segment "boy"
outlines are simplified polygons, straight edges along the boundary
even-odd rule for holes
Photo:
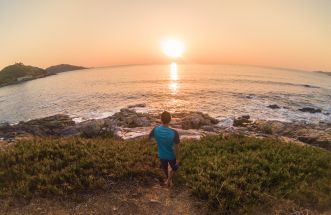
[[[171,120],[171,116],[169,112],[164,111],[161,116],[162,125],[154,127],[152,131],[150,132],[149,136],[149,140],[154,137],[158,146],[158,156],[160,160],[160,167],[164,172],[167,178],[165,185],[172,187],[173,185],[172,179],[175,171],[178,169],[179,147],[180,140],[178,132],[176,130],[169,128],[169,124]],[[177,157],[177,162],[176,160]]]

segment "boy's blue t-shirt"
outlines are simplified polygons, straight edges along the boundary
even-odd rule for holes
[[[176,159],[176,156],[174,150],[174,146],[175,144],[179,144],[180,141],[178,132],[175,130],[161,125],[161,126],[154,127],[149,136],[149,138],[155,138],[158,146],[158,155],[160,159],[168,160],[172,160]]]

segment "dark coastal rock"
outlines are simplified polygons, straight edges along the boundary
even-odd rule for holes
[[[91,138],[92,137],[94,137],[98,135],[102,129],[103,123],[98,120],[92,119],[93,120],[88,120],[80,123],[76,126],[77,128],[83,136]]]
[[[273,109],[280,109],[280,107],[278,105],[274,104],[270,105],[269,105],[266,107]]]
[[[129,127],[127,128],[143,127],[150,126],[151,124],[151,120],[152,120],[150,115],[146,113],[138,113],[134,110],[128,108],[124,108],[119,111],[121,112],[116,113],[112,116],[110,118],[112,119],[113,123],[120,127]]]
[[[16,127],[20,130],[24,131],[27,133],[37,136],[61,136],[63,130],[70,126],[74,126],[76,124],[75,123],[68,115],[58,114],[53,116],[32,120],[17,124]]]
[[[219,121],[216,119],[211,117],[207,114],[206,114],[199,112],[191,112],[182,119],[181,124],[183,129],[198,129],[203,126],[207,126],[217,124]]]
[[[297,109],[302,112],[316,113],[320,113],[323,111],[321,109],[317,109],[309,107],[305,107],[303,108]]]
[[[136,116],[132,116],[128,117],[125,121],[126,125],[125,127],[133,128],[136,127],[145,127],[150,125],[150,121],[147,117],[143,116],[142,117]]]
[[[128,108],[142,107],[146,107],[146,104],[145,103],[141,103],[139,104],[129,105]]]
[[[208,132],[215,132],[216,131],[215,126],[205,125],[200,127],[202,128],[201,129]]]
[[[278,121],[259,120],[258,120],[257,120],[253,123],[252,127],[256,130],[263,133],[267,134],[276,135],[283,134],[285,133],[286,125],[285,123]]]
[[[86,137],[94,137],[100,135],[108,134],[112,134],[112,123],[111,119],[98,119],[88,120],[77,124],[67,115],[58,114],[53,116],[32,120],[25,122],[21,122],[15,125],[6,125],[0,126],[0,137],[7,139],[13,138],[20,139],[19,137],[31,137],[36,136],[43,137],[54,136],[61,137],[78,135],[82,135]]]
[[[244,115],[240,117],[234,119],[233,124],[233,126],[238,127],[242,127],[247,125],[248,124],[252,123],[251,119],[250,121],[250,116],[248,115]]]
[[[302,85],[307,88],[319,88],[319,87],[306,84]]]
[[[191,113],[183,112],[175,112],[171,114],[172,116],[172,118],[183,118],[189,114]]]
[[[278,137],[286,137],[298,140],[302,142],[306,143],[325,148],[326,149],[331,150],[331,126],[326,123],[313,124],[295,123],[275,121],[261,120],[256,120],[255,122],[250,124],[246,126],[246,129],[252,132],[270,135]]]
[[[79,133],[85,137],[91,138],[94,137],[101,135],[112,135],[113,133],[112,121],[110,118],[107,118],[103,119],[93,119],[82,122],[77,124],[76,127],[76,128],[79,132]]]
[[[4,123],[0,123],[0,127],[3,127],[10,126],[10,123],[8,122],[2,122]]]
[[[311,144],[317,146],[330,150],[331,150],[331,132],[330,128],[321,130],[322,129],[318,128],[308,127],[309,128],[304,128],[300,129],[295,132],[295,137],[299,140],[305,143]]]
[[[61,132],[61,136],[66,137],[78,135],[80,134],[80,130],[75,126],[72,126],[68,127],[62,130]]]
[[[15,137],[19,135],[23,135],[44,136],[62,136],[62,132],[68,128],[75,125],[75,123],[68,115],[59,114],[52,116],[43,118],[32,120],[25,122],[21,122],[15,125],[10,125],[8,124],[0,127],[0,136],[6,138],[11,138]]]
[[[8,139],[6,138],[10,138],[14,137],[15,133],[15,131],[13,127],[14,126],[12,126],[8,123],[2,123],[0,126],[0,137],[4,138]]]

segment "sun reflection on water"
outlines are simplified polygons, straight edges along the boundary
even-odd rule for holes
[[[178,67],[176,63],[174,62],[170,64],[170,80],[175,81],[179,80],[178,79]]]
[[[175,95],[177,92],[178,84],[176,83],[170,83],[169,86],[169,88],[171,92],[171,94]]]
[[[170,81],[169,88],[170,92],[172,95],[176,95],[178,88],[179,87],[177,82],[178,78],[178,65],[174,62],[170,64]]]

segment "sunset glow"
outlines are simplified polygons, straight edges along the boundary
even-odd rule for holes
[[[227,0],[221,1],[210,0],[206,1],[152,1],[107,1],[103,0],[89,1],[74,0],[70,1],[60,0],[56,1],[16,0],[1,1],[0,8],[1,39],[0,44],[0,69],[15,62],[22,62],[29,65],[35,65],[43,68],[64,62],[89,67],[98,67],[128,64],[147,64],[170,63],[168,59],[185,58],[185,63],[259,65],[309,70],[331,70],[331,33],[330,29],[331,11],[330,1],[323,0],[309,1],[290,1],[280,0],[264,1],[260,0],[246,1],[242,0],[234,1]]]
[[[185,49],[184,43],[181,41],[175,38],[169,38],[171,39],[166,39],[163,41],[162,42],[162,49],[164,53],[165,54],[169,57],[173,58],[177,58],[182,57],[183,53]]]

